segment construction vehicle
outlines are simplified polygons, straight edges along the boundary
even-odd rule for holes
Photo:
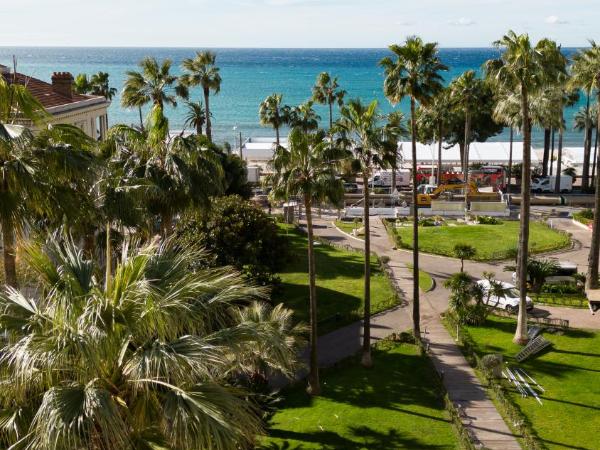
[[[453,184],[446,184],[440,185],[433,190],[430,189],[430,185],[421,185],[424,186],[429,187],[429,189],[421,189],[421,192],[417,191],[417,207],[431,207],[431,201],[439,199],[442,195],[450,197],[449,200],[452,200],[454,196],[462,197],[466,190],[466,201],[471,202],[475,201],[480,202],[486,201],[493,202],[501,201],[501,195],[496,192],[480,192],[477,186],[473,181],[467,185],[463,183]]]

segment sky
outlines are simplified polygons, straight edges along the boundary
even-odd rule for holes
[[[600,0],[298,0],[0,0],[0,46],[122,46],[155,47],[221,47],[380,48],[402,40],[408,35],[418,35],[443,47],[487,47],[509,29],[530,34],[534,38],[549,37],[568,47],[585,46],[590,38],[600,40]]]

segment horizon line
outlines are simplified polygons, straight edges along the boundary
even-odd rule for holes
[[[231,50],[388,50],[388,46],[378,47],[312,47],[290,46],[286,47],[238,46],[160,46],[125,45],[123,46],[117,45],[81,45],[77,46],[69,45],[6,45],[2,44],[0,49],[21,48],[44,48],[67,49],[88,49],[90,48],[103,49],[190,49]],[[449,49],[497,49],[494,45],[484,46],[443,46],[437,45],[440,50]],[[578,49],[589,48],[589,46],[569,46],[563,45],[562,49]]]

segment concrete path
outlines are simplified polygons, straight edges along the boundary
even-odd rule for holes
[[[437,370],[441,374],[450,399],[462,410],[463,423],[477,442],[490,449],[509,450],[521,448],[517,441],[487,396],[483,387],[453,339],[442,324],[439,314],[447,308],[447,293],[438,294],[443,289],[437,289],[428,294],[421,296],[421,324],[425,339],[429,344],[430,355]],[[372,250],[378,254],[389,256],[394,279],[404,294],[405,305],[380,314],[372,321],[372,341],[375,342],[395,331],[411,329],[412,273],[406,266],[408,253],[393,250],[385,229],[380,219],[373,219],[371,223]],[[357,323],[323,336],[319,341],[319,351],[324,362],[331,362],[331,358],[340,359],[340,349],[346,354],[356,353],[360,348],[361,325]],[[340,232],[327,221],[317,221],[316,234],[320,237],[359,249],[363,248],[363,243]],[[457,262],[451,259],[439,265],[451,273],[457,268],[448,267],[448,263],[455,267]]]

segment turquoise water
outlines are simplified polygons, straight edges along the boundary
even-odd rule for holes
[[[377,62],[390,53],[385,49],[214,49],[217,53],[223,80],[220,94],[212,97],[213,125],[215,137],[219,141],[234,141],[233,126],[243,133],[244,137],[273,135],[272,131],[258,124],[258,105],[268,95],[274,92],[283,93],[285,103],[296,104],[308,100],[316,75],[325,70],[338,77],[341,85],[348,93],[348,97],[359,97],[366,101],[378,99],[384,113],[393,109],[382,93],[383,73]],[[168,58],[173,61],[173,73],[180,73],[179,65],[184,58],[193,56],[197,49],[173,48],[57,48],[0,47],[0,64],[12,65],[12,54],[17,57],[19,71],[48,81],[53,71],[69,71],[74,74],[83,73],[91,74],[101,70],[110,73],[111,84],[120,91],[127,70],[135,70],[137,62],[145,56],[153,56],[160,60]],[[447,82],[467,69],[479,70],[485,61],[498,55],[498,51],[491,48],[474,48],[470,49],[441,49],[440,54],[445,64],[450,66],[450,71],[444,75]],[[120,105],[120,95],[116,95],[110,108],[109,123],[138,123],[137,111],[123,109]],[[183,125],[183,108],[168,109],[172,129],[180,129]],[[568,131],[566,138],[567,145],[582,145],[584,134]],[[568,129],[572,128],[572,116],[575,110],[584,104],[581,98],[580,104],[568,111],[566,117]],[[538,145],[543,137],[537,130],[534,134],[534,140]],[[324,108],[318,108],[325,124],[328,114]],[[200,98],[200,92],[196,90],[191,92],[194,100]],[[506,133],[495,138],[497,140],[508,140]],[[567,56],[573,53],[574,49],[564,49]],[[406,112],[407,104],[397,106]]]

